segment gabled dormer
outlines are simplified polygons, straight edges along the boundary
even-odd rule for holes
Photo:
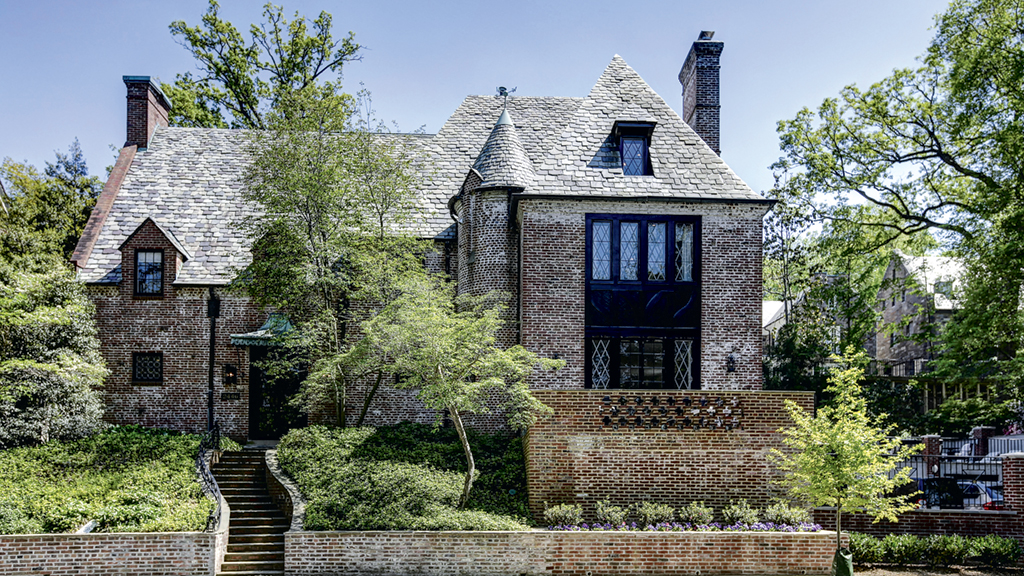
[[[119,248],[121,255],[121,274],[120,285],[122,294],[137,299],[162,299],[174,296],[173,283],[182,265],[192,257],[169,228],[162,226],[149,216],[123,241]]]

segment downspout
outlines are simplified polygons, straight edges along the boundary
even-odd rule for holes
[[[511,188],[507,190],[508,222],[509,233],[516,241],[515,285],[516,315],[516,343],[522,345],[522,320],[521,316],[522,310],[522,281],[521,277],[522,269],[522,242],[521,233],[517,235],[512,233],[516,228],[515,214],[512,201],[513,189]]]
[[[209,295],[207,312],[207,316],[210,320],[209,357],[207,409],[208,430],[212,430],[215,422],[214,403],[215,350],[216,342],[216,320],[219,316],[220,301],[215,292],[212,286],[209,289]]]

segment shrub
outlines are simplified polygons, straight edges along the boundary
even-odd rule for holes
[[[9,503],[0,503],[0,534],[37,534],[43,532],[42,525],[37,521],[30,519],[19,509]]]
[[[675,509],[670,506],[651,502],[644,501],[633,505],[633,511],[640,525],[643,526],[656,525],[662,523],[672,522],[675,517]]]
[[[777,502],[766,507],[761,516],[761,521],[782,525],[798,526],[803,523],[808,523],[812,520],[809,513],[805,508],[792,507],[784,502]]]
[[[759,510],[751,507],[745,499],[733,502],[723,509],[723,516],[726,524],[732,525],[737,524],[743,524],[748,525],[757,523],[759,520]]]
[[[878,563],[884,561],[882,540],[867,534],[853,532],[849,534],[849,548],[852,553],[854,561],[858,563]]]
[[[963,565],[970,555],[972,548],[970,540],[960,535],[931,535],[925,540],[926,551],[924,557],[927,564],[934,567],[956,565]]]
[[[582,506],[578,504],[561,504],[550,507],[545,503],[544,519],[549,526],[571,526],[583,524],[582,511]]]
[[[692,502],[678,511],[678,517],[681,522],[697,525],[703,525],[710,524],[713,520],[714,512],[712,508],[705,506],[703,501],[701,502]]]
[[[923,563],[924,556],[927,551],[926,541],[910,534],[889,534],[882,540],[883,556],[883,561],[888,563],[905,565]]]
[[[614,526],[619,526],[625,523],[628,513],[628,509],[616,506],[611,506],[608,501],[598,501],[596,504],[596,516],[598,521],[603,524],[610,524]]]
[[[311,530],[390,529],[451,530],[520,530],[526,528],[527,510],[522,440],[502,435],[488,435],[467,431],[477,459],[477,474],[472,495],[464,511],[455,509],[462,491],[465,472],[465,459],[455,431],[407,422],[389,427],[332,429],[320,426],[292,430],[279,442],[278,455],[283,469],[294,479],[307,499],[305,528]]]
[[[972,539],[971,546],[971,556],[982,564],[995,567],[1015,565],[1021,557],[1022,551],[1020,546],[1016,539],[990,535]]]

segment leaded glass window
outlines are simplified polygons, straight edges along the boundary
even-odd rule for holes
[[[622,222],[620,229],[620,280],[638,280],[639,226],[639,222]]]
[[[139,295],[160,296],[163,291],[163,252],[158,250],[141,250],[136,253],[136,282],[135,293]]]
[[[674,347],[674,381],[677,388],[681,390],[693,388],[693,340],[676,340]]]
[[[676,275],[675,277],[676,281],[693,281],[693,269],[694,265],[693,246],[693,237],[694,227],[693,223],[676,223],[675,227]]]
[[[648,262],[647,264],[649,280],[662,281],[666,278],[665,270],[666,266],[665,258],[666,250],[666,224],[663,222],[650,222],[648,225]]]
[[[133,354],[132,378],[134,382],[141,383],[162,383],[162,352],[138,352]]]
[[[621,138],[621,143],[622,167],[624,175],[644,175],[646,171],[647,142],[645,137],[626,136]]]
[[[592,229],[592,278],[596,280],[611,280],[611,222],[603,221],[605,222],[594,222]]]
[[[624,339],[620,340],[619,353],[619,387],[624,388],[662,388],[664,384],[663,373],[663,343],[661,339]]]
[[[610,339],[592,339],[591,378],[593,388],[603,389],[608,388],[611,381],[611,368]]]

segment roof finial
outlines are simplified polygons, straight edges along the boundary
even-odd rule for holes
[[[507,104],[510,97],[512,93],[516,92],[516,86],[510,90],[503,86],[497,88],[499,98],[500,97],[504,97],[504,101],[503,110],[507,109]]]

